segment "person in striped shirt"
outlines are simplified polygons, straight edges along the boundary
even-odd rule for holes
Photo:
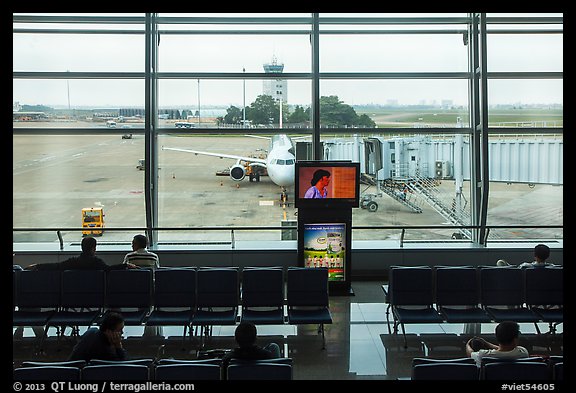
[[[132,264],[142,268],[150,268],[155,269],[159,267],[159,259],[158,255],[154,253],[147,250],[148,242],[148,238],[144,235],[138,234],[134,236],[132,242],[132,246],[133,252],[127,253],[124,259],[124,264]]]

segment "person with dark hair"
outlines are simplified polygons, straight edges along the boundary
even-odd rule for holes
[[[238,325],[235,331],[235,340],[238,345],[239,346],[223,357],[223,364],[227,364],[230,359],[256,360],[280,358],[281,357],[279,345],[275,343],[270,343],[263,347],[257,346],[257,331],[256,327],[253,323],[244,321]]]
[[[110,360],[127,360],[128,356],[126,351],[122,345],[122,336],[124,325],[124,320],[121,314],[114,312],[108,312],[104,317],[99,328],[89,328],[82,336],[79,341],[74,347],[68,360],[82,360],[89,361],[93,359]]]
[[[311,180],[311,187],[305,192],[304,198],[311,199],[321,199],[327,197],[327,187],[329,184],[331,175],[329,171],[323,169],[319,169],[315,171]]]
[[[115,269],[136,268],[138,267],[132,264],[124,265],[125,264],[108,265],[100,258],[96,256],[96,250],[97,242],[94,237],[83,237],[81,244],[81,255],[69,258],[61,262],[54,263],[34,264],[28,266],[25,270],[106,270]]]
[[[148,242],[148,238],[144,235],[138,234],[133,237],[132,243],[132,251],[125,255],[124,262],[126,264],[132,264],[144,268],[150,268],[155,269],[159,267],[159,259],[158,255],[154,253],[147,250]]]
[[[550,249],[547,245],[543,244],[537,244],[534,249],[534,261],[530,262],[525,262],[517,266],[521,268],[532,267],[544,267],[552,264],[546,262],[550,255]],[[504,260],[497,260],[497,266],[512,266]]]
[[[466,344],[466,354],[475,360],[478,366],[480,366],[482,357],[494,357],[508,359],[516,359],[530,357],[527,349],[518,345],[519,336],[520,332],[518,323],[511,321],[503,321],[496,326],[495,331],[496,339],[498,344],[494,344],[487,341],[482,338],[474,337],[469,340]]]

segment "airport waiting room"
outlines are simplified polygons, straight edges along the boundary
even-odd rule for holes
[[[13,181],[12,368],[14,381],[173,381],[187,383],[230,380],[355,381],[400,384],[410,381],[476,381],[500,388],[502,383],[538,382],[544,391],[563,388],[563,13],[471,13],[251,12],[240,13],[13,13]],[[274,359],[236,359],[237,329],[245,323],[256,326],[258,347],[280,348]],[[92,335],[126,356],[121,359],[69,360],[72,353]],[[108,330],[100,325],[116,312],[123,320]],[[502,342],[503,326],[512,326],[512,338]]]

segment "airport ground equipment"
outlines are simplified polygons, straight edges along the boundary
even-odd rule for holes
[[[102,207],[93,207],[89,208],[83,208],[82,211],[82,236],[91,235],[102,235],[104,231],[103,229],[105,225],[104,220],[105,215]]]

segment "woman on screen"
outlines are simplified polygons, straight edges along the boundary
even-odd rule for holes
[[[330,182],[330,172],[322,169],[319,169],[315,171],[311,181],[311,187],[305,192],[304,198],[311,199],[319,199],[327,197],[327,187]]]

